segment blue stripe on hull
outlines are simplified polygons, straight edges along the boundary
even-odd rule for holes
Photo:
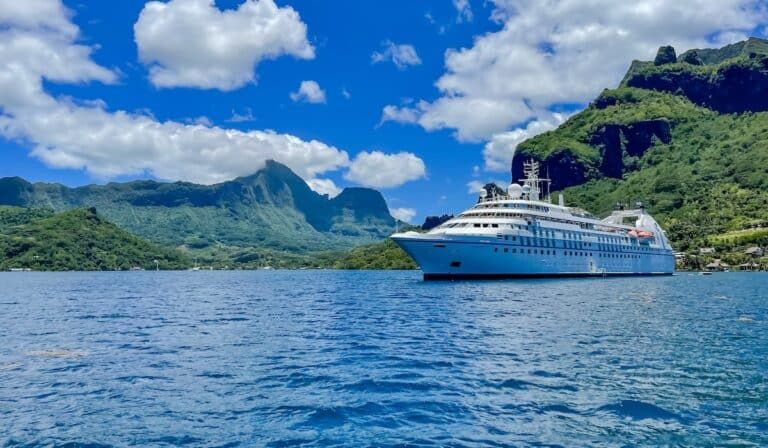
[[[551,273],[529,274],[515,274],[511,273],[505,274],[456,274],[452,273],[438,274],[433,273],[431,274],[423,273],[424,280],[433,281],[448,280],[446,281],[459,280],[491,280],[514,279],[551,278],[568,278],[605,277],[609,276],[613,277],[628,276],[670,276],[674,274],[671,272],[660,273],[607,273],[603,274],[599,273]]]

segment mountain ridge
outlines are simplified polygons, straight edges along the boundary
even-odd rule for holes
[[[284,165],[274,161],[267,161],[265,167],[250,175],[212,185],[202,185],[186,182],[162,182],[151,180],[139,180],[122,183],[95,184],[72,188],[56,183],[31,183],[18,177],[0,178],[0,204],[27,207],[45,207],[58,212],[81,207],[97,207],[102,215],[130,232],[160,244],[182,246],[190,243],[197,246],[218,245],[245,247],[265,247],[292,252],[323,250],[374,242],[388,236],[396,227],[381,192],[365,188],[348,188],[335,198],[319,194],[310,189],[306,182]]]

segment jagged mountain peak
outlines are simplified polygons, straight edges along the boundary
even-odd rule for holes
[[[718,48],[690,49],[679,55],[677,62],[684,62],[695,55],[700,59],[703,65],[716,65],[731,59],[742,56],[747,57],[751,55],[768,55],[768,40],[756,37],[749,37],[747,40],[741,41]]]
[[[676,59],[672,58],[674,51],[671,47],[662,47],[655,61],[633,61],[621,84],[622,87],[632,87],[670,93],[684,97],[696,104],[720,113],[736,113],[768,111],[768,41],[756,37],[744,41],[715,49],[703,49],[689,50]]]
[[[59,211],[82,207],[96,206],[109,220],[134,233],[164,244],[183,245],[190,238],[239,246],[265,246],[291,251],[346,247],[356,244],[376,241],[389,235],[394,229],[394,222],[380,193],[366,188],[347,188],[336,198],[331,199],[312,190],[304,180],[284,164],[269,160],[261,169],[250,175],[213,185],[199,185],[187,182],[170,183],[146,180],[71,188],[59,184],[29,183],[19,178],[0,179],[0,204],[30,207],[44,207]]]
[[[366,215],[389,221],[394,225],[394,220],[390,215],[388,207],[382,194],[378,191],[373,189],[360,187],[347,187],[340,194],[330,201],[337,207],[344,209],[353,210],[359,219]]]

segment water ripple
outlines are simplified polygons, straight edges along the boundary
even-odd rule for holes
[[[294,446],[439,446],[462,447],[511,446],[768,446],[768,308],[765,301],[768,279],[766,274],[717,274],[710,277],[680,276],[666,278],[423,283],[415,272],[264,272],[0,274],[0,447],[203,446],[207,447]]]

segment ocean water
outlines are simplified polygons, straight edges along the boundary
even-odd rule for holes
[[[673,277],[455,282],[422,282],[417,272],[255,271],[251,272],[0,273],[0,446],[217,446],[617,446],[768,446],[768,275],[729,273],[702,276],[683,273]]]

